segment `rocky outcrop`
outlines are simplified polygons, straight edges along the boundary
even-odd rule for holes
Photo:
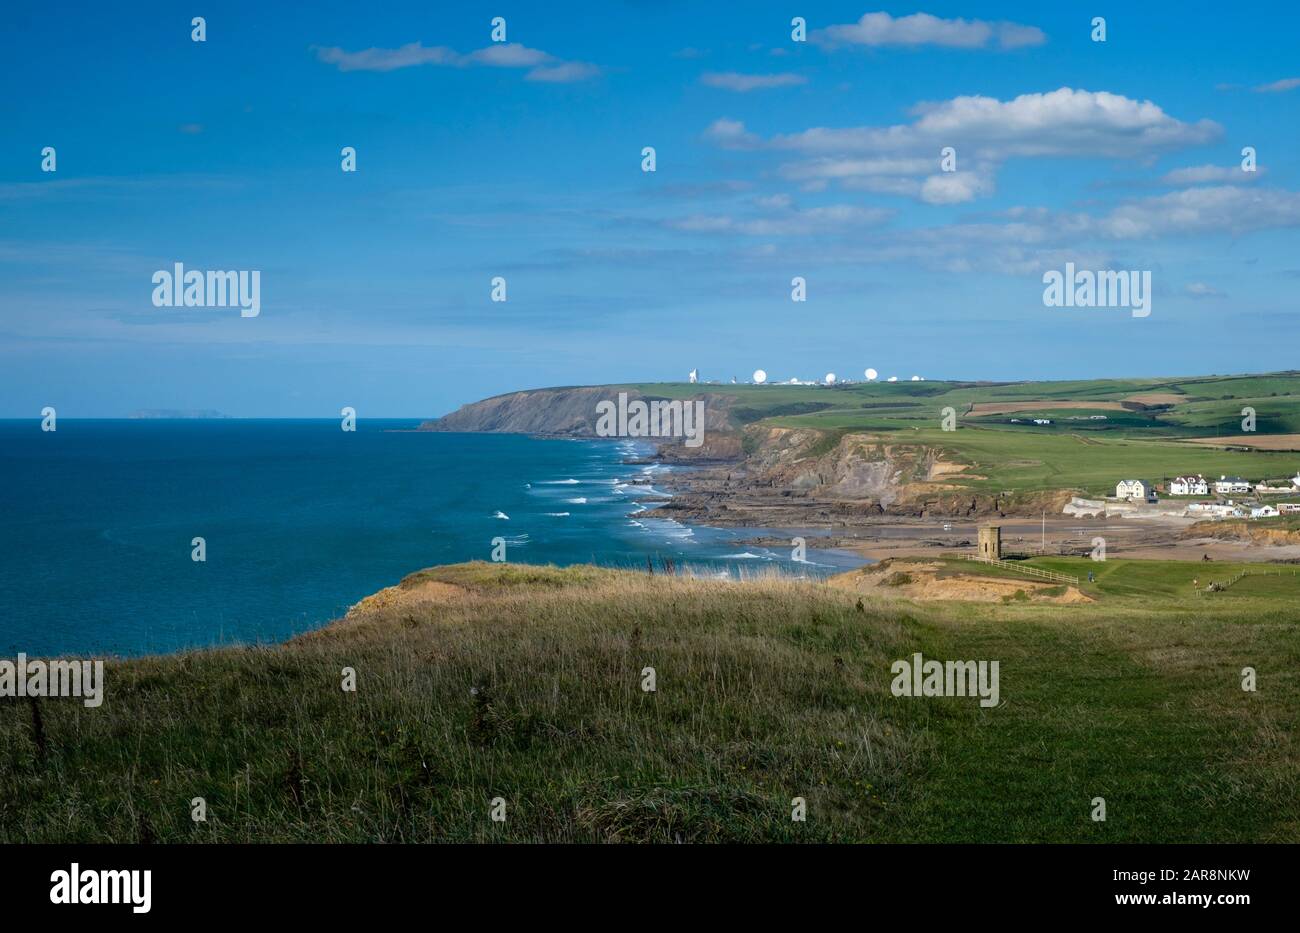
[[[952,460],[948,451],[931,445],[899,443],[892,438],[867,434],[850,433],[839,436],[816,430],[754,426],[748,430],[746,440],[753,451],[745,464],[756,484],[786,489],[810,498],[832,500],[837,513],[851,512],[850,503],[861,513],[913,515],[917,517],[999,515],[1008,501],[1000,497],[974,493],[960,481],[983,478],[968,473],[969,465]]]
[[[594,437],[597,417],[596,406],[600,401],[618,396],[616,387],[573,387],[521,391],[493,397],[465,405],[450,414],[421,424],[420,430],[447,432],[482,433],[517,433],[555,436]],[[643,398],[636,390],[627,390],[630,398]]]
[[[1205,521],[1196,523],[1182,532],[1181,538],[1210,538],[1269,546],[1283,546],[1300,545],[1300,530],[1270,525],[1268,520],[1264,520],[1262,524],[1230,520],[1226,521]]]
[[[903,442],[900,436],[772,426],[761,422],[739,429],[730,416],[737,399],[724,394],[703,392],[683,401],[705,401],[704,444],[687,448],[680,440],[658,439],[657,460],[713,467],[670,478],[676,496],[664,510],[685,521],[738,525],[790,526],[809,520],[834,525],[862,524],[886,515],[923,517],[993,517],[1014,513],[1060,512],[1072,494],[1067,491],[1006,497],[973,491],[969,482],[983,479],[941,446]],[[467,405],[450,414],[422,425],[422,431],[520,433],[549,436],[597,437],[598,403],[616,400],[625,391],[629,401],[660,401],[666,399],[624,385],[541,389],[511,393]]]
[[[650,394],[628,386],[596,386],[551,388],[515,392],[468,404],[443,417],[422,423],[418,429],[428,431],[478,433],[515,433],[549,436],[597,438],[598,404],[607,401],[617,404],[620,393],[626,393],[628,402],[670,401],[666,396]],[[684,402],[704,401],[704,428],[701,446],[687,447],[681,438],[645,438],[659,444],[661,458],[675,462],[695,462],[740,459],[743,455],[740,434],[731,426],[730,411],[736,399],[715,393],[700,393],[680,400]]]

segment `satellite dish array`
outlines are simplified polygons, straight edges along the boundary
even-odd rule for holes
[[[752,379],[753,384],[760,385],[767,383],[768,376],[765,370],[759,369],[754,371]],[[877,380],[879,375],[875,368],[867,368],[863,373],[868,382]],[[823,379],[825,385],[835,385],[838,378],[834,372],[828,372]],[[923,376],[913,375],[909,381],[916,382],[925,381]],[[891,376],[885,381],[893,383],[898,381],[898,376]],[[791,380],[792,384],[797,384],[798,380]]]

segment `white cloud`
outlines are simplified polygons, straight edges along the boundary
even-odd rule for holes
[[[884,11],[864,14],[856,23],[830,26],[813,32],[813,41],[826,46],[857,45],[872,47],[894,46],[915,47],[926,45],[970,49],[987,47],[994,40],[1003,50],[1043,44],[1046,40],[1044,33],[1036,27],[1006,22],[988,22],[979,20],[943,19],[923,12],[897,18]]]
[[[710,126],[704,136],[724,148],[792,151],[809,158],[780,167],[782,176],[815,188],[833,180],[846,188],[921,196],[932,203],[950,203],[992,193],[994,176],[1000,164],[1013,157],[1081,157],[1135,159],[1214,141],[1223,129],[1213,121],[1183,122],[1167,114],[1156,104],[1111,93],[1061,88],[1052,92],[1025,94],[1007,101],[975,95],[913,107],[914,121],[903,124],[839,128],[817,127],[765,139],[747,130],[743,122],[724,118]],[[924,182],[918,177],[936,170],[942,148],[955,147],[959,167],[973,173],[961,180]]]
[[[815,179],[839,180],[867,176],[902,175],[917,175],[932,171],[938,166],[938,158],[906,158],[890,157],[849,158],[827,157],[807,160],[782,166],[781,175],[791,180],[801,181]]]
[[[779,201],[766,205],[783,208],[765,216],[738,217],[728,214],[699,214],[665,221],[664,226],[683,232],[756,236],[810,236],[838,232],[848,229],[880,225],[892,217],[892,211],[879,208],[866,208],[850,205],[833,205],[805,209],[785,208],[789,201]]]
[[[1185,288],[1186,293],[1192,297],[1201,298],[1207,298],[1222,297],[1222,293],[1214,287],[1202,282],[1194,282],[1188,284]]]
[[[352,52],[336,47],[313,47],[319,61],[334,65],[341,71],[369,71],[384,72],[426,65],[453,67],[482,66],[529,70],[526,76],[527,80],[559,83],[585,80],[600,73],[599,67],[588,63],[563,61],[545,52],[515,43],[495,44],[464,54],[445,46],[425,47],[418,41],[395,49],[373,48]]]
[[[755,134],[747,132],[742,122],[726,118],[718,118],[704,132],[704,138],[724,148],[735,148],[740,149],[755,148],[761,144],[761,139]]]
[[[1275,93],[1288,91],[1300,87],[1300,77],[1291,77],[1255,87],[1253,90],[1262,93]]]
[[[459,63],[460,56],[452,49],[442,46],[426,48],[416,41],[395,49],[372,48],[350,53],[338,47],[314,47],[319,61],[338,66],[340,71],[388,71],[429,64],[440,65],[454,65]]]
[[[807,83],[807,78],[801,75],[790,73],[764,74],[743,74],[732,72],[706,73],[700,79],[706,86],[744,93],[755,90],[795,86]]]
[[[919,195],[922,201],[931,204],[952,204],[968,202],[979,196],[986,196],[991,193],[992,185],[987,178],[973,172],[952,172],[935,174],[925,179],[920,188]]]
[[[593,64],[575,61],[551,65],[540,66],[533,69],[525,76],[525,80],[551,83],[570,83],[590,79],[600,74],[600,68]]]
[[[554,58],[545,52],[527,47],[517,43],[497,43],[461,56],[461,64],[479,64],[496,67],[515,68],[530,68],[553,62]]]
[[[1238,187],[1220,186],[1187,189],[1122,205],[1096,221],[1086,224],[1105,236],[1121,239],[1182,234],[1229,233],[1238,235],[1253,231],[1300,226],[1300,193],[1282,190],[1243,189]]]
[[[988,225],[963,224],[945,229],[971,229],[982,226],[1006,232],[1027,243],[1073,243],[1090,238],[1098,240],[1134,240],[1169,236],[1230,234],[1235,236],[1257,231],[1300,226],[1300,191],[1250,189],[1228,186],[1191,188],[1133,200],[1117,206],[1104,213],[1056,212],[1043,208],[1015,208],[998,214],[1009,223]]]
[[[841,187],[847,190],[916,198],[920,199],[923,181],[920,177],[906,177],[872,175],[860,177],[845,178],[841,183]],[[803,189],[808,191],[824,190],[826,186],[825,180],[805,184]]]
[[[814,128],[799,133],[776,136],[767,143],[769,147],[809,153],[937,153],[942,146],[956,146],[959,154],[1001,159],[1013,156],[1092,156],[1130,158],[1211,141],[1221,135],[1221,127],[1208,119],[1189,124],[1172,117],[1151,101],[1139,101],[1111,93],[1062,88],[1048,93],[1025,94],[1008,101],[979,96],[966,96],[914,108],[915,122],[884,127]]]
[[[1136,200],[1101,213],[1058,212],[1038,207],[1009,209],[987,219],[926,227],[854,230],[852,239],[818,245],[808,258],[815,261],[856,264],[903,263],[954,272],[994,271],[1012,275],[1037,275],[1047,268],[1060,268],[1067,260],[1082,268],[1129,268],[1152,259],[1143,256],[1145,241],[1186,236],[1235,236],[1277,228],[1300,228],[1300,192],[1225,187],[1192,189]],[[1186,293],[1205,298],[1220,297],[1199,287]]]
[[[773,195],[756,197],[753,202],[761,208],[770,210],[777,209],[787,209],[793,207],[793,198],[788,194],[781,193]]]
[[[1200,184],[1247,184],[1258,180],[1265,170],[1259,169],[1253,172],[1244,171],[1239,166],[1231,167],[1211,165],[1198,166],[1175,169],[1165,174],[1160,180],[1162,184],[1178,187]]]
[[[787,179],[803,183],[804,190],[822,190],[828,181],[837,181],[843,189],[911,197],[932,204],[961,203],[992,194],[994,187],[988,165],[976,165],[975,170],[947,173],[936,173],[941,161],[935,158],[870,157],[866,158],[820,158],[782,165],[781,174]]]

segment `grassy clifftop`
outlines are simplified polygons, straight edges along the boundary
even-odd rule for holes
[[[946,479],[956,490],[985,495],[1071,490],[1092,495],[1110,493],[1121,478],[1157,480],[1190,472],[1213,476],[1236,473],[1253,479],[1290,477],[1300,468],[1300,373],[1249,376],[999,383],[933,381],[816,386],[656,383],[533,390],[483,400],[427,425],[431,430],[506,431],[595,436],[596,403],[627,391],[632,398],[705,399],[710,453],[721,459],[755,454],[772,429],[809,429],[821,437],[803,456],[815,456],[830,450],[847,434],[866,435],[892,445],[909,445],[970,466],[966,473]],[[1242,431],[1243,408],[1253,410],[1255,431]],[[956,430],[943,430],[942,419],[951,408]]]
[[[41,700],[38,725],[28,704],[0,704],[0,841],[995,841],[1235,841],[1300,839],[1299,644],[1292,577],[1246,578],[1216,601],[1187,593],[1187,570],[1111,561],[1089,604],[1071,606],[930,604],[877,600],[840,587],[778,579],[737,584],[593,569],[471,564],[425,570],[376,595],[338,624],[283,646],[213,651],[112,663],[102,707],[90,710],[71,700]],[[894,698],[888,665],[917,651],[929,658],[1001,660],[1001,707],[982,710],[972,698]],[[1259,691],[1242,692],[1239,671],[1258,668]],[[1108,822],[1089,820],[1090,800],[1106,797]],[[793,797],[807,799],[808,821],[790,821]],[[207,800],[207,823],[189,818],[194,797]],[[491,800],[504,798],[506,822],[489,819]],[[345,666],[356,670],[356,692],[339,688]],[[647,667],[655,668],[656,691],[641,689]]]

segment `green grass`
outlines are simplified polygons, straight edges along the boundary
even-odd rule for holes
[[[1294,841],[1300,838],[1300,630],[1294,613],[1300,582],[1294,575],[1248,577],[1225,593],[1196,598],[1185,578],[1207,570],[1190,564],[1044,559],[1032,563],[1082,576],[1098,567],[1095,604],[1057,605],[877,602],[829,585],[774,579],[735,584],[594,569],[475,564],[436,568],[413,575],[369,613],[281,647],[218,650],[110,663],[104,705],[92,711],[73,700],[41,700],[39,738],[27,703],[0,703],[0,841],[877,841]],[[917,651],[929,658],[1000,660],[1001,707],[987,710],[963,698],[895,698],[888,665]],[[500,795],[508,804],[505,824],[489,820],[489,802]],[[207,798],[208,822],[189,820],[191,798]],[[1243,666],[1259,670],[1258,692],[1239,689]],[[1107,798],[1107,823],[1087,818],[1094,796]],[[794,796],[808,800],[808,821],[789,820]],[[344,666],[357,670],[357,693],[339,689]],[[644,667],[657,670],[657,691],[641,691]]]
[[[931,429],[911,432],[911,442],[929,444],[950,450],[953,457],[971,465],[970,473],[985,477],[962,481],[972,489],[988,492],[1011,490],[1019,492],[1073,488],[1090,495],[1113,495],[1116,482],[1122,478],[1158,478],[1188,471],[1213,476],[1236,474],[1247,476],[1282,476],[1297,463],[1297,455],[1257,451],[1248,452],[1226,451],[1163,440],[1142,439],[1093,433],[1033,432],[962,426],[952,433]]]
[[[847,433],[874,433],[893,443],[944,447],[952,459],[971,463],[980,480],[947,479],[983,493],[1076,489],[1089,495],[1111,494],[1119,478],[1164,479],[1189,472],[1207,475],[1236,474],[1255,479],[1291,477],[1300,466],[1300,453],[1264,451],[1218,450],[1184,442],[1192,437],[1241,435],[1242,407],[1255,408],[1257,434],[1300,433],[1300,373],[1283,373],[1258,376],[1008,383],[910,382],[859,384],[835,387],[660,384],[637,384],[631,388],[674,399],[704,393],[733,397],[732,418],[737,429],[758,426],[809,428],[828,432],[828,441],[816,450],[823,453]],[[1176,395],[1179,402],[1136,410],[1104,410],[1086,404],[1154,393]],[[1026,401],[1025,410],[1007,414],[972,416],[965,414],[974,403]],[[1078,406],[1065,409],[1033,407],[1032,400],[1079,401]],[[944,409],[951,407],[958,416],[957,431],[940,431]],[[1053,425],[1038,426],[1022,422],[1035,417],[1052,419]],[[1093,414],[1107,414],[1106,421],[1068,420]]]
[[[909,827],[922,838],[958,841],[1296,841],[1300,836],[1294,769],[1298,752],[1294,736],[1300,713],[1300,646],[1294,606],[1300,594],[1300,576],[1289,566],[1049,558],[1024,563],[1085,578],[1089,569],[1096,571],[1097,584],[1081,586],[1098,601],[1090,605],[1045,607],[946,604],[919,626],[934,657],[1001,658],[1004,705],[993,714],[963,708],[967,718],[936,719],[932,734],[945,750],[919,786]],[[1198,597],[1189,581],[1225,580],[1244,568],[1252,573],[1225,592]],[[997,567],[950,560],[950,571],[1018,577]],[[1106,798],[1108,821],[1095,824],[1085,817],[1094,795]],[[1255,694],[1241,690],[1241,668],[1256,667],[1261,685]],[[1176,800],[1199,815],[1192,821],[1176,816],[1167,807]]]

